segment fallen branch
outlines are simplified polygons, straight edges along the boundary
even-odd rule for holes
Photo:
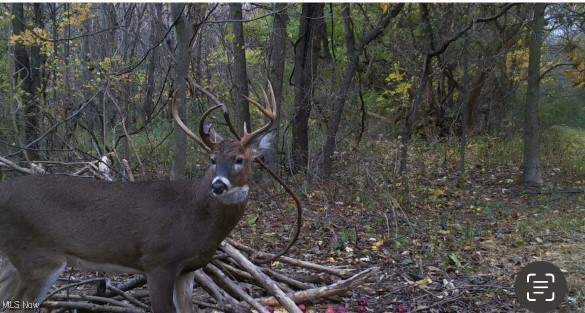
[[[61,294],[56,294],[51,297],[59,300],[80,300],[97,302],[114,305],[119,307],[123,307],[132,309],[136,308],[131,305],[111,298],[95,296],[91,295],[79,294],[69,294],[59,293]],[[145,309],[149,309],[148,305]]]
[[[215,298],[218,304],[222,309],[222,311],[231,312],[238,312],[247,313],[251,311],[240,304],[240,303],[220,287],[204,272],[200,268],[200,270],[195,271],[195,281],[208,292],[211,296]]]
[[[125,313],[144,313],[143,310],[128,308],[111,306],[101,305],[97,305],[92,303],[82,302],[53,301],[47,301],[41,305],[42,307],[52,309],[66,308],[71,309],[78,309],[90,311],[95,312],[102,312]]]
[[[296,292],[293,294],[288,294],[287,297],[291,298],[294,302],[301,303],[314,301],[317,299],[343,294],[353,289],[367,281],[370,277],[378,275],[379,269],[378,267],[374,267],[361,272],[345,280],[339,281],[328,286],[320,287]],[[278,300],[274,297],[264,297],[256,300],[266,306],[273,306],[278,305]]]
[[[224,274],[219,268],[212,264],[209,264],[205,267],[211,272],[219,279],[234,293],[238,296],[243,299],[253,308],[262,313],[269,313],[269,311],[264,308],[259,302],[245,292],[235,283]]]
[[[281,289],[267,275],[263,273],[252,263],[238,250],[225,241],[220,244],[220,248],[227,253],[245,269],[268,291],[269,291],[288,312],[299,313],[303,313],[297,306],[294,301],[287,297]]]
[[[128,301],[138,307],[145,310],[149,310],[150,308],[149,306],[141,302],[135,298],[129,295],[125,292],[124,291],[113,286],[108,282],[106,286],[109,289],[115,293]]]

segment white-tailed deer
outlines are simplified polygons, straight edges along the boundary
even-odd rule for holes
[[[211,165],[203,178],[196,180],[146,182],[111,182],[79,178],[63,175],[29,175],[0,184],[0,251],[3,257],[0,261],[0,300],[27,301],[31,303],[41,301],[52,284],[67,264],[82,269],[146,274],[153,313],[191,312],[191,302],[193,278],[191,272],[209,263],[216,250],[242,217],[247,203],[253,161],[269,146],[273,136],[268,130],[277,119],[273,93],[271,101],[265,94],[266,108],[252,101],[269,119],[268,123],[252,133],[245,132],[241,140],[222,140],[205,121],[206,117],[222,105],[213,106],[202,115],[199,126],[199,137],[186,127],[173,105],[173,116],[176,123],[204,149],[211,154]]]

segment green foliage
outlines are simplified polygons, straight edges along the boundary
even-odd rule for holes
[[[585,128],[585,104],[580,97],[555,97],[551,99],[550,97],[542,96],[540,103],[540,116],[541,126],[546,129],[558,125],[564,125],[577,128]]]
[[[585,129],[568,127],[569,126],[554,126],[543,133],[542,160],[557,170],[550,173],[556,175],[569,172],[573,175],[585,175]]]
[[[349,243],[354,242],[357,240],[357,234],[355,229],[351,228],[347,228],[342,231],[339,235],[338,239],[335,245],[334,246],[334,250],[343,250]]]

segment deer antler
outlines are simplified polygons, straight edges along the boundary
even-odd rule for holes
[[[253,104],[265,115],[269,118],[269,122],[262,127],[251,133],[247,132],[246,125],[244,125],[244,134],[241,140],[242,145],[246,146],[248,144],[252,142],[255,138],[269,130],[276,121],[277,111],[277,107],[273,89],[271,84],[269,81],[268,84],[272,99],[270,99],[263,88],[262,91],[266,107],[264,107],[254,100],[250,98],[245,96],[249,101]]]
[[[193,78],[189,77],[187,77],[188,82],[190,86],[194,87],[202,93],[206,95],[209,99],[217,105],[221,105],[222,107],[222,112],[224,117],[226,121],[226,123],[229,129],[236,138],[238,140],[242,139],[241,138],[239,134],[238,134],[233,125],[230,118],[229,112],[226,105],[223,103],[212,94],[204,88],[197,83]]]

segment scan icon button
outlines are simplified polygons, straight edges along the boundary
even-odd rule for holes
[[[522,307],[536,313],[543,313],[551,311],[560,305],[564,298],[567,292],[567,284],[564,275],[560,269],[553,264],[548,262],[540,261],[529,264],[520,271],[517,276],[515,282],[516,295],[519,302]]]

